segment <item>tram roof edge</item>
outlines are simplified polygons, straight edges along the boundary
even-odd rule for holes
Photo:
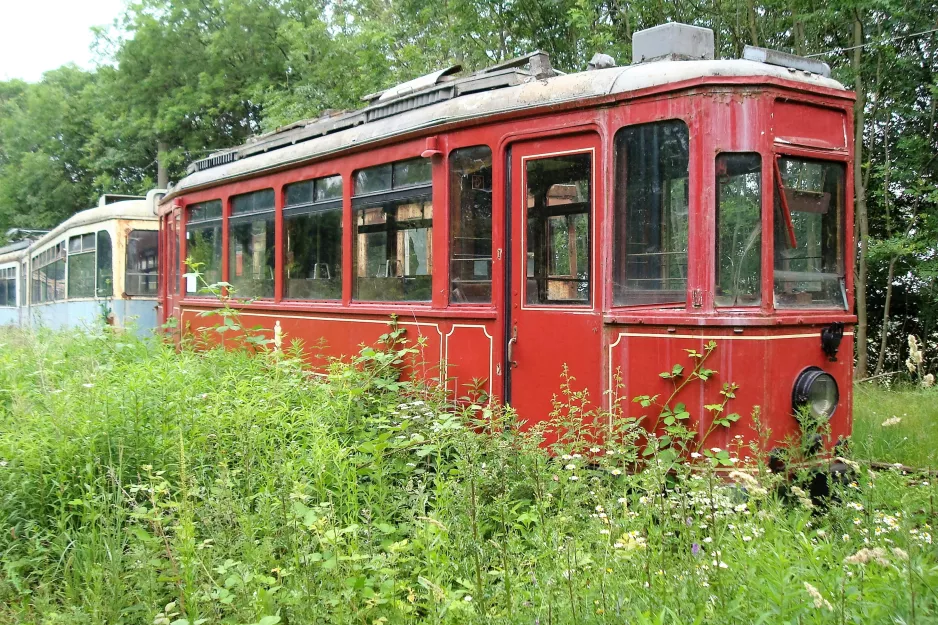
[[[346,150],[453,123],[490,117],[511,112],[535,109],[685,82],[696,79],[719,78],[735,79],[747,77],[794,82],[810,87],[847,91],[841,83],[812,73],[748,60],[724,60],[652,61],[639,64],[532,79],[512,86],[474,92],[398,113],[387,118],[357,125],[331,133],[318,133],[266,151],[238,158],[239,147],[217,152],[218,164],[189,174],[172,187],[163,199],[164,203],[185,192],[208,187],[238,178],[333,155]]]
[[[154,193],[150,191],[145,198],[119,201],[86,209],[74,214],[44,235],[34,240],[28,248],[28,255],[56,239],[69,230],[87,225],[116,219],[139,220],[147,220],[151,221],[157,219],[154,209],[158,199]]]

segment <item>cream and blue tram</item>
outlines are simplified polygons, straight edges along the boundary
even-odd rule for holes
[[[24,274],[24,259],[27,258],[29,246],[33,243],[33,239],[24,239],[0,248],[0,325],[18,325],[22,324],[23,304],[25,299]]]
[[[4,276],[3,269],[10,266],[17,279],[13,288],[17,311],[0,318],[2,322],[56,329],[89,326],[101,322],[121,327],[132,325],[142,332],[148,332],[157,325],[156,309],[158,290],[158,222],[154,210],[164,191],[152,190],[145,197],[109,195],[101,196],[98,206],[75,214],[51,231],[33,242],[24,250],[11,251],[7,256],[0,255],[0,279]]]

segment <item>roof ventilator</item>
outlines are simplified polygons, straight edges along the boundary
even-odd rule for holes
[[[819,75],[826,78],[831,77],[831,71],[828,64],[817,60],[770,49],[746,45],[743,52],[743,59],[786,68],[790,70],[798,70]]]
[[[233,162],[251,156],[343,130],[365,123],[372,122],[468,94],[514,86],[534,80],[542,80],[563,73],[552,68],[548,54],[542,51],[537,51],[514,58],[463,77],[453,76],[462,69],[460,65],[454,65],[363,98],[369,105],[358,111],[336,113],[331,111],[316,119],[297,122],[251,139],[242,146],[214,153],[189,165],[187,170],[190,174]]]
[[[714,34],[711,29],[679,23],[667,23],[634,33],[632,40],[633,56],[633,64],[665,60],[673,61],[684,60],[714,60]]]

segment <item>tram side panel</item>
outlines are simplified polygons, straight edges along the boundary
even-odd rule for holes
[[[624,416],[643,417],[643,426],[649,429],[657,425],[661,434],[665,425],[657,421],[660,408],[653,405],[645,408],[633,400],[639,396],[653,396],[658,406],[670,400],[670,408],[683,403],[690,416],[685,425],[698,433],[694,448],[738,451],[741,459],[750,454],[748,446],[768,438],[767,450],[798,440],[800,429],[792,403],[793,386],[800,373],[813,365],[835,376],[840,391],[840,402],[831,420],[831,442],[835,443],[851,431],[850,407],[852,403],[851,368],[852,333],[846,333],[837,362],[830,362],[820,348],[821,326],[774,329],[746,328],[741,334],[730,328],[669,328],[642,326],[615,326],[607,336],[607,387],[612,389]],[[738,385],[723,414],[740,414],[740,419],[729,427],[717,426],[711,430],[715,414],[704,406],[720,404],[726,399],[720,392],[725,384]],[[705,383],[694,379],[673,396],[675,389],[683,383],[694,369],[695,363],[688,350],[704,354],[711,341],[716,345],[702,366],[714,372]],[[662,373],[672,374],[676,364],[683,368],[678,378],[663,378]],[[760,429],[753,418],[753,411],[758,411]]]
[[[458,398],[471,395],[474,389],[490,395],[498,393],[500,373],[496,366],[497,350],[493,320],[452,320],[422,317],[418,314],[400,315],[394,326],[404,332],[400,338],[407,341],[401,347],[414,348],[417,352],[408,358],[404,370],[405,376],[415,376],[427,381],[444,384],[451,396]],[[390,315],[373,315],[351,314],[345,309],[328,312],[312,312],[253,307],[240,310],[237,316],[245,328],[258,329],[265,338],[274,339],[276,323],[280,326],[281,348],[286,349],[297,339],[302,342],[306,359],[315,371],[324,373],[332,359],[352,360],[366,347],[381,348],[381,337],[392,330]],[[214,306],[200,307],[189,306],[183,309],[181,321],[187,335],[200,338],[210,345],[217,345],[234,338],[236,333],[215,331],[223,322],[220,316],[200,314],[212,310]]]

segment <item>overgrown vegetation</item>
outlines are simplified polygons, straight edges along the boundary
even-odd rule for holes
[[[395,362],[412,355],[392,329],[382,349],[365,349],[353,364],[332,363],[328,377],[312,376],[293,352],[193,351],[104,331],[87,335],[3,333],[0,342],[0,621],[15,623],[233,623],[577,623],[932,622],[938,615],[938,556],[932,543],[936,488],[932,480],[891,470],[872,474],[863,468],[833,492],[839,501],[827,508],[764,470],[716,475],[713,466],[754,452],[747,449],[712,450],[697,472],[678,462],[669,474],[652,455],[644,471],[631,473],[644,447],[628,422],[613,441],[587,442],[584,432],[570,427],[550,452],[538,447],[536,434],[518,432],[510,414],[482,405],[449,406],[430,388],[397,380]],[[559,400],[556,426],[582,401],[570,379],[568,396]]]

